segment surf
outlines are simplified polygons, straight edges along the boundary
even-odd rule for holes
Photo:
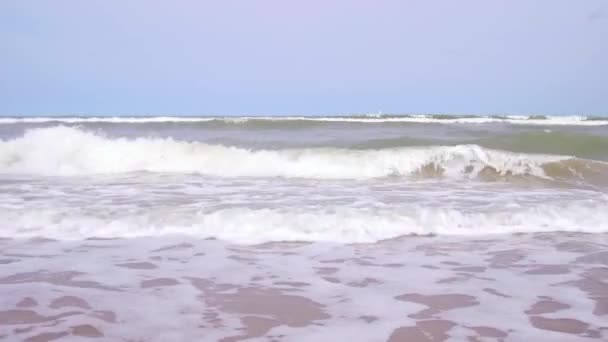
[[[101,133],[73,127],[59,126],[57,127],[29,129],[24,135],[15,139],[3,140],[0,144],[0,173],[11,173],[58,175],[80,175],[142,171],[176,173],[196,173],[219,176],[289,177],[331,179],[364,179],[391,176],[402,176],[413,175],[425,169],[434,168],[447,177],[475,176],[488,167],[500,174],[545,176],[543,165],[572,159],[567,156],[556,156],[536,154],[522,154],[484,148],[476,145],[438,146],[359,150],[327,147],[295,149],[261,150],[164,138],[152,138],[140,137],[132,139],[108,137]]]

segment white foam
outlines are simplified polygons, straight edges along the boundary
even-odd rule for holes
[[[12,174],[67,175],[83,175],[143,171],[173,173],[196,173],[204,175],[231,177],[249,176],[254,177],[273,177],[331,179],[365,179],[397,175],[408,176],[430,165],[443,170],[445,177],[473,177],[485,167],[489,167],[502,174],[528,174],[540,177],[545,176],[541,167],[544,163],[566,159],[569,157],[512,153],[488,149],[475,145],[395,148],[378,150],[355,150],[332,148],[291,149],[277,150],[250,150],[241,148],[157,138],[111,138],[89,131],[72,127],[56,126],[58,127],[30,129],[22,137],[0,142],[0,173]]]
[[[332,116],[322,117],[300,116],[262,116],[216,117],[212,116],[200,117],[167,116],[145,117],[128,117],[124,116],[116,117],[105,116],[91,117],[10,117],[0,118],[0,124],[33,123],[48,123],[52,122],[65,123],[187,123],[218,121],[228,123],[240,124],[254,120],[259,121],[271,121],[275,122],[288,121],[337,122],[374,123],[400,122],[405,123],[431,123],[454,124],[478,124],[501,123],[524,125],[548,125],[599,126],[608,125],[608,119],[604,120],[597,119],[591,120],[585,116],[545,116],[539,119],[532,116],[513,115],[502,117],[481,116],[463,117],[456,116],[439,118],[432,115],[417,115],[390,117],[374,115],[362,115],[347,117]]]
[[[445,208],[436,208],[412,205],[388,210],[380,208],[354,208],[346,206],[334,206],[323,208],[244,208],[240,207],[212,210],[176,207],[133,209],[106,207],[94,212],[84,212],[76,206],[69,207],[29,208],[17,209],[0,207],[0,236],[18,238],[43,237],[64,240],[75,240],[93,237],[108,238],[183,235],[199,238],[215,238],[236,243],[251,244],[275,241],[300,241],[350,243],[368,243],[410,234],[425,235],[429,234],[446,235],[480,235],[564,231],[596,233],[608,232],[608,203],[604,201],[590,202],[581,201],[565,204],[538,204],[532,207],[502,208],[487,211]]]

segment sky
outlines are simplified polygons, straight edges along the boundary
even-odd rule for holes
[[[0,115],[312,115],[374,113],[529,114],[561,114],[608,115],[608,0],[366,0],[298,1],[276,0],[86,0],[1,0],[0,5]]]

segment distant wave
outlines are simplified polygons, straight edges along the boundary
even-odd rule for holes
[[[198,123],[212,122],[230,124],[267,123],[322,122],[369,123],[431,123],[454,124],[477,124],[502,123],[524,125],[566,125],[597,126],[608,125],[608,118],[579,116],[465,116],[433,115],[357,115],[355,116],[329,116],[323,117],[301,116],[277,117],[270,116],[262,117],[255,116],[245,117],[190,117],[168,116],[146,117],[13,117],[0,118],[0,124],[37,123],[66,123],[70,124],[85,123]]]
[[[365,179],[400,176],[411,177],[426,177],[504,179],[517,176],[529,176],[544,179],[586,180],[590,177],[600,178],[608,172],[607,164],[595,161],[552,155],[514,153],[486,148],[476,145],[409,147],[375,149],[311,148],[303,149],[255,150],[226,146],[158,138],[111,138],[86,130],[72,127],[58,126],[56,127],[30,129],[17,139],[0,141],[0,173],[9,174],[66,175],[81,175],[122,173],[143,171],[169,173],[193,173],[222,177],[270,177],[332,179]]]

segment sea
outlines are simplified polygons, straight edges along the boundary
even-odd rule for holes
[[[572,341],[608,340],[608,118],[577,116],[497,116],[380,115],[244,117],[82,117],[0,117],[0,341],[102,340],[117,341]]]

